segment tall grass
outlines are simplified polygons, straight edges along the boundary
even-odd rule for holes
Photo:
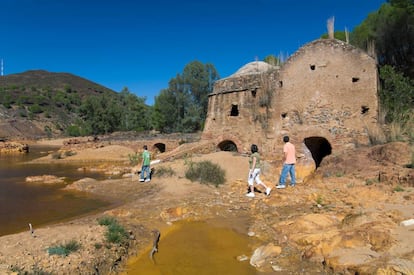
[[[371,145],[385,144],[387,141],[386,135],[381,127],[377,125],[372,125],[374,126],[366,126],[365,128]]]

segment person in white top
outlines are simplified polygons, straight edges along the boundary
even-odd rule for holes
[[[254,190],[254,183],[258,184],[256,185],[261,185],[265,188],[265,192],[266,196],[270,195],[271,188],[270,188],[260,179],[261,167],[261,160],[260,155],[258,151],[258,147],[256,144],[252,144],[251,147],[251,151],[252,153],[249,159],[249,174],[248,179],[249,193],[245,195],[252,198],[255,197]]]

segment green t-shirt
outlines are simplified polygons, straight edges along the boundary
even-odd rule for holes
[[[249,169],[261,168],[260,165],[260,154],[258,152],[254,152],[256,153],[251,154],[249,161]],[[253,162],[253,158],[256,157],[256,163],[255,167],[252,167]]]
[[[149,151],[145,150],[144,150],[142,154],[143,164],[145,166],[149,166],[150,164],[150,155]]]

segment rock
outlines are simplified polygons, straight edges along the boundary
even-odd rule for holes
[[[241,262],[244,261],[248,260],[250,258],[248,256],[244,255],[239,255],[241,256],[237,256],[237,260]]]
[[[0,142],[0,153],[27,153],[29,152],[29,148],[28,144],[26,144],[15,142],[10,142],[2,141],[4,142]]]
[[[30,176],[26,177],[25,181],[31,183],[35,183],[52,184],[56,184],[63,183],[65,178],[66,177],[59,177],[51,175],[43,175],[41,176]]]
[[[277,246],[272,243],[270,243],[264,246],[261,246],[255,250],[250,260],[250,264],[253,266],[258,268],[263,267],[266,262],[266,259],[270,257],[274,257],[279,256],[282,250],[280,246]]]
[[[408,219],[410,220],[405,220],[400,223],[401,226],[409,226],[414,225],[414,219]]]

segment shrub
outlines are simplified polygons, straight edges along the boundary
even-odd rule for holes
[[[399,186],[397,186],[392,190],[395,192],[401,192],[405,191],[403,187],[402,189],[402,187],[398,185]]]
[[[42,107],[37,104],[35,104],[33,105],[28,107],[28,108],[31,113],[38,114],[42,113],[43,111]]]
[[[368,135],[369,141],[370,139],[370,144],[373,145],[385,144],[386,142],[386,137],[382,129],[378,126],[374,126],[372,127],[366,127],[366,131]]]
[[[134,166],[138,165],[138,164],[141,160],[141,155],[135,152],[134,154],[128,154],[129,162],[130,160],[130,165]]]
[[[158,168],[157,167],[156,172],[157,176],[166,177],[170,177],[174,175],[175,175],[175,171],[170,167],[164,167],[162,166]]]
[[[62,158],[61,153],[62,152],[55,152],[53,153],[52,154],[52,159],[61,159]]]
[[[225,171],[216,164],[214,164],[210,161],[203,161],[198,163],[190,162],[187,170],[185,174],[186,178],[192,181],[198,181],[202,184],[207,184],[211,183],[216,187],[221,184],[224,184],[225,180]]]
[[[81,135],[81,131],[79,126],[75,125],[70,125],[66,128],[66,132],[69,136],[76,137],[77,137]]]
[[[76,155],[77,153],[73,151],[66,151],[63,153],[65,154],[63,155],[68,157]]]
[[[108,230],[105,235],[106,236],[106,240],[111,243],[123,243],[126,241],[127,237],[128,236],[126,231],[123,226],[117,223],[116,223],[108,226]]]
[[[106,216],[99,219],[98,220],[98,224],[101,225],[107,226],[108,230],[105,234],[106,240],[111,243],[122,243],[126,241],[128,236],[128,235],[126,231],[123,227],[124,226],[120,225],[116,219],[112,217],[111,217]]]
[[[50,256],[51,255],[55,255],[66,256],[75,251],[79,250],[80,246],[80,245],[77,241],[73,240],[65,244],[52,247],[48,248],[47,250]]]

